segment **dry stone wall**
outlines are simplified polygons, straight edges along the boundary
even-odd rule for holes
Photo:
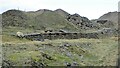
[[[31,40],[43,41],[45,39],[53,40],[54,39],[73,39],[86,38],[93,38],[98,39],[98,34],[96,33],[44,33],[42,34],[33,34],[25,35],[24,37]]]

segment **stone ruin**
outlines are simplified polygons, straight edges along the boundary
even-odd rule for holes
[[[34,34],[24,35],[24,38],[31,40],[42,41],[44,41],[44,39],[54,40],[55,39],[74,39],[85,38],[89,38],[90,39],[91,38],[98,39],[98,34],[96,33],[62,33],[58,32],[60,33],[48,33]]]

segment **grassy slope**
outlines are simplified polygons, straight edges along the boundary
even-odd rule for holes
[[[112,38],[100,39],[77,39],[71,40],[63,39],[65,40],[60,39],[56,40],[47,40],[44,42],[34,41],[30,41],[23,39],[25,40],[20,40],[17,38],[13,37],[13,40],[8,39],[8,37],[4,37],[3,46],[4,51],[3,51],[5,55],[4,54],[4,58],[7,60],[9,60],[14,63],[12,64],[19,65],[31,65],[30,63],[24,64],[24,62],[30,62],[31,60],[31,59],[39,63],[43,63],[48,65],[53,66],[65,65],[65,62],[70,62],[72,64],[73,62],[77,62],[78,64],[83,66],[85,65],[89,66],[93,65],[97,66],[98,65],[110,65],[114,66],[116,64],[117,56],[117,46],[118,48],[117,38],[111,37]],[[53,60],[50,60],[42,56],[42,53],[44,53],[51,57],[52,57]],[[65,44],[66,43],[67,43],[72,46],[60,48],[60,46]],[[83,57],[83,58],[80,56],[81,54]],[[70,55],[72,56],[69,56]]]
[[[60,15],[65,18],[68,18],[66,17],[70,14],[69,13],[61,9],[56,9],[54,12]]]
[[[15,32],[20,31],[25,32],[24,30],[26,30],[26,34],[28,31],[28,33],[31,32],[31,33],[36,32],[41,32],[41,31],[49,29],[55,30],[59,31],[57,30],[62,29],[69,31],[73,31],[71,32],[75,31],[79,31],[77,27],[64,19],[64,17],[62,17],[62,16],[58,14],[53,11],[48,10],[44,11],[29,12],[25,12],[16,10],[10,10],[3,13],[3,20],[6,25],[6,28],[3,27],[3,32],[10,33],[17,33]],[[14,24],[15,26],[12,25]],[[9,27],[7,26],[10,25]],[[13,32],[10,32],[11,31]]]
[[[111,26],[111,28],[115,28],[118,29],[118,17],[119,19],[118,14],[120,12],[109,12],[105,14],[100,17],[99,19],[108,20],[113,21],[109,23],[111,23],[115,26]],[[109,24],[109,26],[110,26],[110,25]]]
[[[64,19],[63,17],[58,15],[59,14],[54,13],[51,11],[47,11],[43,13],[39,12],[27,13],[25,12],[26,17],[27,15],[27,20],[26,20],[28,24],[34,26],[35,29],[40,29],[40,30],[35,30],[31,27],[27,28],[19,27],[11,27],[3,28],[2,43],[3,49],[3,53],[4,59],[9,60],[14,64],[17,65],[31,65],[31,60],[33,60],[39,63],[43,63],[52,66],[59,65],[57,66],[64,65],[65,65],[65,62],[69,62],[72,64],[73,62],[77,62],[80,65],[84,65],[88,66],[95,65],[95,66],[100,65],[115,65],[117,56],[117,51],[118,44],[117,39],[113,37],[109,38],[99,39],[74,39],[69,40],[65,39],[51,40],[47,40],[44,42],[30,41],[25,39],[21,39],[11,36],[11,34],[16,34],[17,31],[20,31],[26,34],[26,33],[41,32],[41,30],[42,29],[43,31],[43,27],[46,29],[55,29],[57,30],[62,28],[68,30],[73,31],[77,31],[75,27],[65,20]],[[43,53],[47,54],[48,56],[52,57],[53,60],[50,60],[42,56]],[[72,46],[60,48],[61,44],[62,46],[66,43],[67,43]],[[83,57],[83,58],[80,56],[81,54]],[[26,62],[27,64],[23,63]],[[18,17],[17,19],[19,19]],[[69,56],[70,55],[72,56]]]
[[[69,31],[73,30],[71,31],[77,31],[76,27],[75,27],[72,25],[67,21],[60,15],[52,11],[45,11],[41,13],[40,12],[39,10],[38,12],[34,13],[27,13],[28,17],[30,17],[29,24],[36,26],[37,29],[42,29],[40,28],[45,29],[51,29],[56,30],[60,29],[71,30]]]

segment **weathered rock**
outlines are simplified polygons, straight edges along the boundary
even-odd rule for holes
[[[77,62],[73,62],[72,66],[78,66],[79,64]]]
[[[41,55],[47,59],[52,60],[53,60],[53,58],[47,54],[46,54],[42,52],[41,51]]]
[[[18,32],[16,33],[17,37],[22,38],[24,37],[24,34],[22,32]]]
[[[71,46],[70,44],[66,43],[62,46],[68,47]]]
[[[92,28],[93,27],[92,23],[88,18],[84,17],[82,17],[78,14],[72,14],[74,15],[69,15],[67,19],[69,21],[81,28],[84,29]]]
[[[72,56],[73,55],[69,52],[67,52],[66,55],[67,56],[71,58]]]
[[[110,36],[117,33],[118,32],[114,29],[110,28],[103,28],[103,29],[97,31],[99,35],[100,34],[106,35],[105,34],[109,36]]]
[[[65,62],[65,65],[69,67],[71,66],[71,63]]]

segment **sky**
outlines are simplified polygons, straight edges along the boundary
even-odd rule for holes
[[[24,11],[36,11],[40,9],[45,9],[54,10],[59,9],[59,8],[64,10],[71,14],[77,13],[90,19],[96,19],[103,15],[104,14],[109,12],[118,11],[118,4],[119,0],[0,0],[0,14],[10,9],[18,9]]]

